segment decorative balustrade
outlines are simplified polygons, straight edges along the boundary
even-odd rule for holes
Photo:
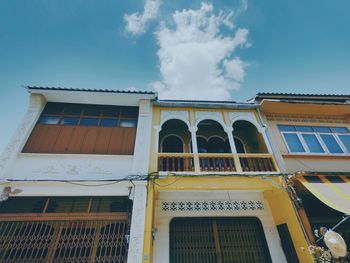
[[[235,164],[231,154],[224,154],[220,155],[216,154],[215,155],[214,157],[212,154],[199,154],[199,159],[200,171],[203,172],[235,172],[236,170]]]
[[[159,154],[158,157],[158,171],[178,172],[182,172],[195,171],[194,164],[193,154],[179,153],[173,153],[169,154]]]
[[[271,155],[269,154],[240,154],[239,157],[241,167],[243,172],[276,172],[277,170],[273,159]]]
[[[270,154],[223,154],[207,153],[203,154],[177,153],[158,153],[158,171],[165,172],[229,172],[233,173],[252,172],[279,172],[274,157]]]

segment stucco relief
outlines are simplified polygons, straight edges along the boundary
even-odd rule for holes
[[[259,124],[254,113],[252,112],[229,112],[229,118],[232,125],[235,121],[241,120],[245,120],[248,121],[254,125],[255,125],[257,129],[261,132],[262,132],[263,127]]]
[[[10,142],[5,149],[0,159],[0,177],[4,171],[6,166],[11,159],[15,158],[16,154],[20,151],[20,147],[23,140],[24,135],[28,133],[31,126],[35,121],[38,114],[38,111],[28,111],[25,116],[22,122],[16,131],[12,138]]]
[[[161,125],[167,121],[167,120],[174,119],[178,119],[183,121],[189,126],[190,126],[189,119],[189,115],[188,111],[161,111]]]
[[[34,174],[45,175],[56,175],[61,174],[72,175],[76,176],[77,175],[84,175],[88,174],[99,175],[111,175],[113,171],[111,171],[104,169],[100,166],[98,166],[90,164],[64,164],[60,163],[60,164],[56,163],[58,164],[50,164],[42,167],[33,171]]]
[[[213,120],[218,122],[225,128],[226,125],[225,125],[222,114],[221,112],[212,112],[202,111],[198,111],[194,113],[196,114],[195,115],[196,124],[197,126],[200,121],[207,119]]]

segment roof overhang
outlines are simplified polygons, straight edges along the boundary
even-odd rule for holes
[[[319,101],[314,101],[292,100],[285,100],[263,99],[260,103],[260,110],[266,114],[271,114],[302,115],[314,115],[333,116],[337,116],[350,117],[350,104],[346,103],[333,102]]]
[[[141,99],[142,100],[151,100],[156,98],[156,93],[150,92],[125,91],[105,90],[72,89],[59,88],[26,87],[29,93],[34,94],[39,94],[44,96],[47,102],[77,103],[86,104],[112,105],[133,106],[138,106]]]

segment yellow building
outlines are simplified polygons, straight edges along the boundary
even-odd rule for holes
[[[345,216],[350,214],[350,95],[313,95],[262,93],[256,96],[255,101],[260,104],[260,109],[265,122],[268,126],[269,136],[272,140],[272,146],[275,150],[275,156],[278,161],[281,171],[292,174],[289,183],[289,188],[296,193],[292,197],[298,206],[298,212],[303,222],[303,226],[308,234],[309,239],[313,242],[319,240],[317,244],[323,246],[320,234],[316,233],[321,226],[331,228],[338,224]],[[350,245],[350,220],[346,219],[334,230],[341,234],[349,248]]]
[[[265,126],[260,117],[257,103],[249,103],[192,101],[154,101],[153,105],[150,160],[149,166],[150,176],[147,201],[143,262],[165,263],[172,262],[313,262],[308,250],[307,236],[300,223],[300,218],[286,188],[286,174],[281,172],[281,168],[275,158]]]

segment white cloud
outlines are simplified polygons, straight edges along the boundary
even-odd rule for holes
[[[241,28],[235,29],[234,25],[232,21],[233,11],[226,12],[220,11],[218,15],[214,14],[213,8],[212,4],[202,3],[200,9],[196,10],[189,9],[175,12],[172,17],[173,27],[163,22],[156,34],[156,36],[159,46],[158,54],[161,80],[150,84],[156,90],[157,90],[161,99],[191,99],[214,100],[227,100],[230,96],[229,91],[233,89],[238,89],[245,76],[245,63],[240,60],[236,55],[233,59],[235,50],[239,47],[244,47],[248,46],[247,38],[249,30]],[[220,32],[221,26],[226,26],[229,33],[224,35]]]
[[[146,32],[146,26],[148,22],[156,18],[161,4],[161,0],[146,0],[143,13],[141,15],[139,12],[128,15],[128,14],[124,15],[124,17],[126,24],[125,30],[133,35],[140,35]]]

